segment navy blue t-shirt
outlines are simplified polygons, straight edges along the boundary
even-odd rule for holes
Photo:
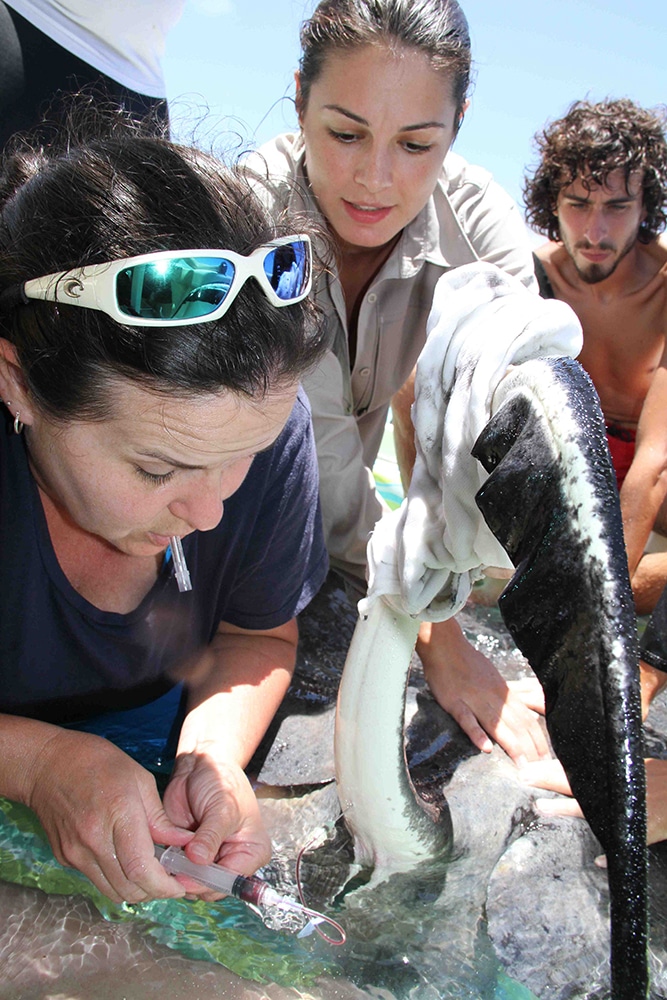
[[[246,629],[270,629],[286,623],[304,608],[320,587],[328,570],[319,509],[316,455],[307,400],[301,391],[289,420],[273,447],[255,458],[241,488],[225,502],[223,520],[211,531],[193,533],[182,540],[193,589],[179,593],[171,560],[164,565],[153,587],[136,609],[127,615],[98,610],[72,588],[57,562],[36,484],[28,466],[24,437],[12,434],[10,421],[0,429],[0,571],[3,583],[0,617],[0,711],[64,723],[99,712],[141,705],[173,686],[169,672],[211,641],[221,620]]]

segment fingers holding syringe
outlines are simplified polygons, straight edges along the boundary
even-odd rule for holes
[[[171,780],[164,796],[165,809],[171,820],[179,825],[188,825],[194,834],[185,849],[188,858],[195,863],[206,864],[217,862],[240,874],[251,874],[270,859],[271,851],[270,841],[261,818],[258,803],[250,784],[241,767],[232,763],[220,763],[203,754],[186,754],[179,757]],[[204,898],[219,898],[214,894],[204,892],[200,887],[183,880],[189,891],[196,892]]]
[[[152,775],[139,768],[125,785],[124,793],[115,806],[112,801],[106,819],[105,835],[95,844],[81,842],[88,850],[81,853],[79,866],[104,893],[114,900],[136,903],[162,898],[178,898],[183,896],[185,890],[168,876],[154,855],[154,839],[184,846],[191,836],[189,831],[175,826],[165,814]]]
[[[185,844],[191,835],[187,829],[179,829],[164,814],[153,776],[110,742],[94,735],[50,727],[50,738],[43,746],[33,766],[30,794],[25,800],[37,813],[47,833],[56,857],[63,864],[80,870],[106,895],[114,901],[141,902],[149,899],[182,895],[182,889],[169,879],[154,858],[151,824],[157,824],[173,843]]]

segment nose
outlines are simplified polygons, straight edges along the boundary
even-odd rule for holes
[[[169,509],[172,514],[189,525],[192,529],[202,531],[214,529],[223,517],[224,501],[238,489],[244,480],[252,462],[251,457],[233,463],[221,473],[212,471],[204,472],[199,476],[190,478],[180,496],[169,504]]]
[[[170,513],[194,530],[205,531],[215,528],[223,516],[223,500],[219,486],[207,487],[199,483],[197,488],[191,490],[169,504]]]
[[[366,189],[370,194],[375,194],[387,189],[391,186],[393,177],[391,157],[388,151],[381,150],[378,146],[372,146],[362,152],[354,176],[355,182]]]
[[[585,235],[591,243],[595,245],[600,243],[608,234],[608,227],[606,217],[603,211],[593,209],[588,215]]]

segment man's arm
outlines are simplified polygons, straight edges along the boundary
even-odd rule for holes
[[[667,381],[667,352],[654,375],[642,409],[638,426],[635,455],[621,490],[620,500],[630,576],[632,581],[642,557],[647,541],[667,492]]]

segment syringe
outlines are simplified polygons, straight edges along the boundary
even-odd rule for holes
[[[298,906],[298,904],[281,896],[265,881],[256,877],[239,875],[216,864],[208,865],[198,864],[189,860],[181,848],[171,846],[167,848],[155,845],[155,855],[169,873],[187,875],[201,884],[215,891],[233,896],[251,905],[257,906],[261,905],[268,906],[287,905]]]
[[[292,899],[281,895],[264,880],[254,876],[242,876],[216,864],[204,865],[191,862],[180,847],[155,845],[155,855],[166,870],[173,875],[182,874],[217,892],[233,896],[249,905],[266,921],[263,911],[273,907],[299,915],[301,928],[296,936],[304,937],[315,931],[329,943],[335,945],[342,945],[346,939],[345,931],[336,921]],[[322,924],[329,925],[339,937],[332,938],[321,929]],[[282,919],[280,929],[289,930]]]

